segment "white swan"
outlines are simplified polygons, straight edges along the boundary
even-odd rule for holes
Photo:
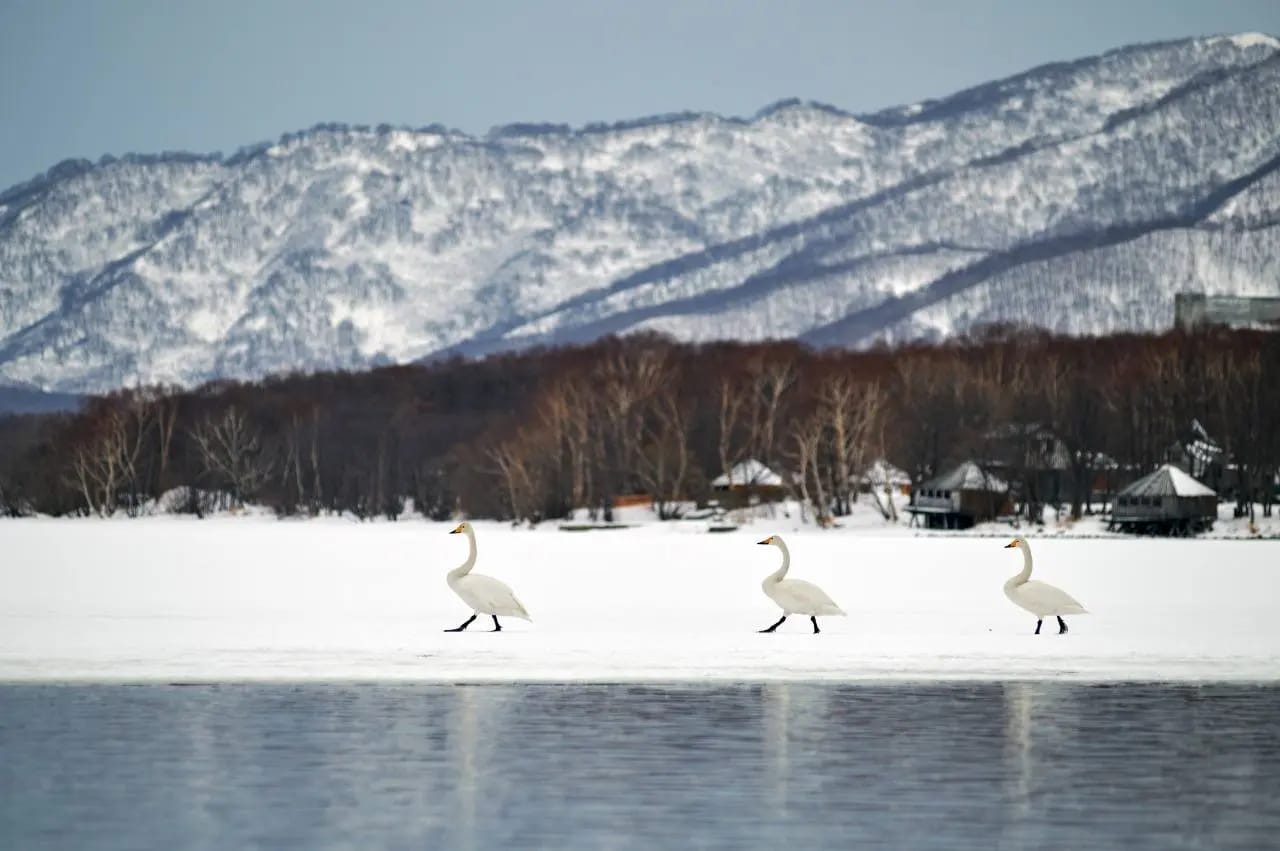
[[[783,609],[783,615],[775,624],[759,632],[772,633],[792,614],[810,615],[814,634],[820,633],[816,615],[833,616],[842,616],[846,614],[824,591],[812,583],[802,580],[784,580],[790,565],[789,550],[780,536],[774,535],[760,541],[758,545],[774,545],[782,551],[783,559],[781,567],[762,581],[763,591]]]
[[[1025,562],[1022,571],[1004,583],[1004,593],[1015,604],[1036,615],[1038,619],[1035,634],[1040,634],[1043,617],[1056,616],[1060,627],[1059,634],[1067,633],[1068,627],[1061,615],[1087,614],[1087,610],[1077,601],[1061,589],[1043,582],[1029,580],[1032,569],[1032,554],[1027,541],[1021,537],[1017,537],[1004,548],[1020,548]]]
[[[450,534],[464,533],[468,537],[469,553],[463,564],[448,573],[447,580],[449,586],[473,611],[472,616],[456,628],[444,630],[448,632],[462,632],[482,613],[493,617],[494,632],[501,631],[498,615],[521,618],[531,622],[530,616],[509,587],[500,581],[488,576],[470,573],[478,556],[475,534],[471,524],[463,521]]]

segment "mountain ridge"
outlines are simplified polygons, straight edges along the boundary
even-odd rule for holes
[[[1248,33],[1124,47],[1093,57],[1049,64],[939,98],[861,115],[797,98],[775,101],[746,119],[691,112],[580,126],[508,123],[476,137],[435,125],[419,129],[327,123],[224,154],[168,153],[67,161],[0,193],[0,381],[78,393],[152,381],[184,383],[302,369],[347,368],[587,339],[605,333],[652,329],[687,339],[793,337],[825,346],[940,338],[984,322],[1049,320],[1053,330],[1085,333],[1158,328],[1178,287],[1245,294],[1275,292],[1280,192],[1272,177],[1280,147],[1280,40]],[[1212,210],[1197,204],[1227,192]]]
[[[1076,234],[1076,240],[1091,247],[1112,242],[1119,242],[1148,231],[1190,226],[1256,180],[1274,171],[1280,164],[1280,160],[1272,159],[1255,172],[1233,182],[1218,193],[1205,200],[1203,208],[1177,220],[1150,221],[1131,229],[1128,235]],[[1108,118],[1101,132],[1111,131],[1125,122],[1133,120],[1152,109],[1169,103],[1202,87],[1232,74],[1242,73],[1255,65],[1240,69],[1217,69],[1195,77],[1160,98],[1158,103],[1124,111]],[[818,218],[836,215],[851,209],[869,206],[883,199],[885,195],[901,194],[940,179],[946,175],[925,174],[909,182],[890,187],[882,193],[853,201],[842,210],[827,210],[819,214]],[[1011,153],[1020,154],[1074,140],[1070,139],[1028,141],[1008,150],[967,163],[961,167],[978,168],[1000,163]],[[837,337],[832,339],[832,327],[828,326],[807,333],[801,339],[818,344],[837,344],[843,341]],[[571,338],[571,342],[580,342],[619,329],[615,327],[596,327],[581,335]],[[804,221],[780,226],[778,233],[788,233],[804,226]],[[766,234],[739,241],[741,245],[756,244],[762,239],[769,239],[773,234]],[[853,314],[832,326],[855,324],[862,314]],[[458,349],[467,353],[483,353],[486,349],[465,344]],[[1280,62],[1280,54],[1261,61],[1257,65]],[[629,282],[620,280],[611,286],[608,295]],[[970,272],[967,268],[943,277],[962,277]],[[578,302],[601,294],[588,293],[572,300]],[[1033,243],[1027,246],[1013,246],[1013,253],[1029,248],[1035,250]],[[892,308],[894,299],[882,305],[881,309]],[[642,278],[652,273],[649,269],[638,274]],[[1062,63],[1055,63],[1044,68],[1058,68]],[[918,251],[929,246],[920,246],[908,250]],[[939,248],[956,246],[934,245]],[[752,283],[750,278],[742,286]],[[730,251],[734,246],[724,246]]]
[[[794,96],[779,98],[747,116],[723,115],[710,111],[681,110],[659,113],[613,122],[587,122],[579,126],[558,122],[510,122],[496,125],[481,133],[473,134],[438,123],[423,125],[381,123],[376,125],[335,121],[319,122],[308,128],[284,132],[274,139],[266,139],[240,146],[230,154],[220,151],[169,150],[158,153],[132,152],[101,155],[96,161],[85,157],[68,157],[56,163],[44,172],[0,190],[0,204],[4,204],[11,193],[49,178],[69,176],[55,173],[67,168],[79,172],[121,161],[146,162],[170,158],[234,164],[296,137],[327,129],[368,132],[391,131],[453,135],[479,140],[493,136],[549,134],[567,135],[644,127],[700,118],[712,118],[721,121],[748,124],[786,108],[801,107],[818,109],[871,124],[885,121],[884,117],[917,107],[921,111],[910,116],[912,121],[928,120],[923,113],[932,108],[979,92],[1038,74],[1065,69],[1127,51],[1179,45],[1192,41],[1220,39],[1260,39],[1274,47],[1280,47],[1280,36],[1250,32],[1165,40],[1120,46],[1092,56],[1048,62],[996,81],[981,83],[939,98],[928,98],[911,105],[897,105],[867,112],[853,112],[825,102]]]

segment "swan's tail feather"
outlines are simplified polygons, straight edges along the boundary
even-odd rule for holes
[[[514,601],[519,612],[512,615],[512,616],[520,618],[532,623],[532,619],[525,608],[522,602],[513,598]]]

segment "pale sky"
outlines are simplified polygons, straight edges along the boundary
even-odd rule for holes
[[[801,97],[860,113],[932,97],[1052,61],[1077,58],[1127,44],[1217,33],[1257,31],[1280,35],[1280,0],[785,0],[781,2],[702,0],[533,0],[522,2],[406,0],[0,0],[0,189],[31,177],[68,157],[177,150],[224,152],[327,121],[418,126],[437,123],[475,133],[516,121],[584,124],[688,110],[743,116],[784,97]]]

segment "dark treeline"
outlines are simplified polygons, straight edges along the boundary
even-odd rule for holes
[[[1198,420],[1233,466],[1233,495],[1247,511],[1256,499],[1269,514],[1280,457],[1280,334],[1219,330],[1193,334],[1065,338],[1007,328],[989,328],[980,335],[943,345],[867,351],[813,350],[793,343],[690,345],[652,336],[607,339],[591,345],[370,371],[281,377],[254,383],[218,382],[190,391],[152,387],[95,398],[76,414],[20,416],[0,420],[0,509],[9,514],[135,514],[164,493],[170,509],[198,513],[251,501],[286,515],[349,511],[361,517],[401,515],[409,499],[425,515],[549,519],[584,505],[606,519],[617,496],[646,492],[666,517],[682,502],[709,498],[712,479],[752,457],[785,474],[791,491],[822,521],[850,511],[860,478],[876,459],[887,458],[919,480],[958,460],[1002,456],[1021,509],[1031,512],[1037,502],[1033,447],[1009,453],[1008,442],[1052,431],[1067,449],[1072,485],[1054,499],[1075,517],[1089,509],[1092,474],[1104,466],[1138,475],[1162,462]],[[887,513],[892,509],[873,491],[871,499]]]

